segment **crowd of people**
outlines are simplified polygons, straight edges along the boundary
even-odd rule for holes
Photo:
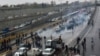
[[[42,46],[39,41],[41,41],[41,37],[37,35],[37,33],[33,34],[33,32],[30,33],[31,36],[30,37],[32,38],[33,41],[33,45],[35,43],[36,46],[40,46],[41,47]],[[11,41],[10,39],[6,41],[5,39],[1,44],[1,47],[0,47],[1,49],[0,50],[12,50],[12,47],[10,43]],[[80,54],[80,50],[74,47],[70,47],[69,49],[68,46],[66,46],[66,51],[67,53],[70,51],[70,53],[74,53],[74,54]],[[16,43],[14,44],[19,45],[20,43],[22,43],[23,40],[23,37],[26,37],[27,36],[27,34],[18,35],[16,36]],[[85,37],[81,44],[83,49],[83,50],[86,50],[86,38]],[[77,44],[79,44],[80,41],[81,40],[80,37],[77,38]],[[30,43],[26,43],[28,46],[31,46]],[[59,38],[60,40],[63,41],[61,40],[61,37]],[[46,37],[43,38],[46,39]],[[94,24],[92,24],[93,26]],[[52,40],[52,37],[51,37]],[[93,41],[90,41],[93,42]],[[68,51],[68,50],[70,50]],[[92,39],[93,40],[93,39]],[[30,47],[31,48],[31,47]]]
[[[9,43],[10,41],[10,39],[6,40],[3,40],[1,43],[0,47],[0,51],[12,50],[12,48]]]

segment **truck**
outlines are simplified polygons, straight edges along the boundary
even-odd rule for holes
[[[52,40],[47,40],[46,43],[46,48],[51,48],[58,49],[62,49],[64,46],[64,42],[61,42],[63,41],[58,39],[60,38]]]

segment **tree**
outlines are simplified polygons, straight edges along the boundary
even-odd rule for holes
[[[66,2],[67,6],[69,3],[67,0]]]
[[[7,9],[8,5],[4,5],[1,7],[6,7]]]
[[[55,1],[51,1],[51,5],[54,6],[56,5],[56,2]]]

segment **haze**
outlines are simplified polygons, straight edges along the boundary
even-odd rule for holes
[[[35,2],[40,3],[44,2],[42,3],[50,3],[52,0],[0,0],[0,5],[11,5],[12,4],[13,5],[26,3],[34,3]],[[53,0],[53,1],[57,2],[55,3],[58,4],[62,2],[62,3],[68,1],[69,1],[69,3],[74,1],[78,1],[77,0]],[[78,0],[82,2],[86,0]]]

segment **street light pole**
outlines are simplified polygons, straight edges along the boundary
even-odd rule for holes
[[[46,41],[45,37],[42,37],[42,51],[44,51],[45,47],[45,41]]]

